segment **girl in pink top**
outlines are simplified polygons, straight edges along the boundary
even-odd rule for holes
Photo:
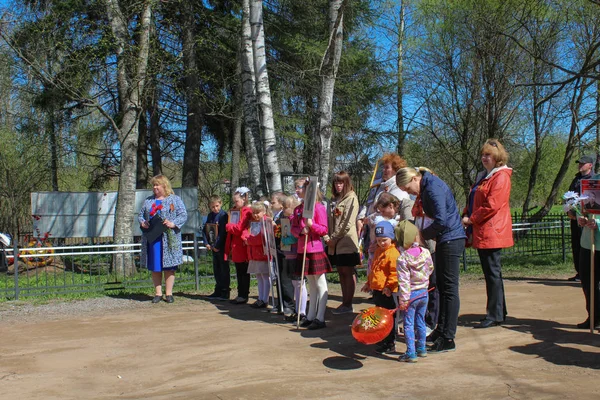
[[[433,271],[433,263],[430,253],[426,248],[419,246],[418,230],[413,224],[405,220],[399,222],[395,230],[396,238],[400,253],[397,263],[399,305],[404,311],[404,332],[407,351],[399,357],[399,361],[416,362],[418,357],[426,357],[426,334],[425,313],[427,309],[429,277]]]
[[[317,198],[315,203],[313,219],[304,219],[302,216],[304,208],[304,202],[296,207],[290,218],[292,235],[298,238],[297,248],[298,256],[296,266],[296,275],[301,276],[304,250],[306,240],[306,257],[304,269],[304,274],[307,278],[309,286],[309,295],[310,299],[308,313],[304,322],[300,326],[313,330],[325,328],[325,315],[328,292],[325,274],[332,271],[328,258],[324,250],[321,238],[328,233],[327,213],[326,209],[321,203],[321,194],[317,189]],[[295,187],[296,194],[300,199],[304,199],[305,189],[308,183],[308,178],[297,179]]]

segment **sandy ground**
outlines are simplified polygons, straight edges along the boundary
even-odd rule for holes
[[[506,282],[509,318],[504,326],[481,330],[473,329],[485,307],[485,288],[481,281],[463,283],[461,289],[461,311],[455,352],[427,356],[416,364],[398,363],[397,356],[377,355],[373,347],[360,344],[351,337],[349,328],[354,316],[327,314],[327,329],[314,331],[298,330],[278,316],[248,307],[208,301],[199,295],[180,294],[174,304],[152,304],[144,297],[135,307],[110,311],[92,310],[82,315],[55,315],[28,319],[24,322],[9,316],[0,320],[0,399],[17,399],[326,399],[569,399],[600,398],[600,335],[574,329],[585,317],[582,292],[577,284],[558,279]],[[329,308],[338,307],[340,299],[338,285],[330,284]],[[357,310],[371,305],[361,292],[355,301]],[[404,350],[405,344],[398,342],[398,350]]]

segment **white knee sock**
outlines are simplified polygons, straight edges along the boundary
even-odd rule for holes
[[[325,274],[321,274],[319,275],[310,275],[307,277],[309,284],[310,301],[309,306],[309,310],[307,315],[307,319],[312,320],[316,318],[323,322],[325,321],[325,315],[328,292],[327,284]]]
[[[316,282],[318,290],[318,296],[317,319],[323,322],[325,321],[326,306],[328,298],[328,288],[325,274],[321,274],[317,276]]]
[[[303,284],[303,280],[293,280],[292,283],[294,287],[294,296],[296,307],[296,313],[306,315],[307,295],[306,285]]]

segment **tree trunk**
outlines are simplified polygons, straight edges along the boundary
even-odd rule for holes
[[[56,130],[55,117],[54,107],[50,107],[47,111],[47,128],[49,140],[50,152],[50,162],[51,182],[53,191],[59,191],[58,176],[58,143]]]
[[[200,150],[202,143],[202,139],[201,135],[203,122],[203,117],[198,94],[199,89],[198,80],[198,68],[196,63],[195,42],[195,28],[193,6],[193,2],[185,2],[185,7],[187,8],[183,14],[183,57],[185,76],[184,80],[185,88],[187,112],[186,119],[186,137],[183,162],[182,187],[198,187],[199,169]]]
[[[403,73],[404,42],[405,32],[405,4],[408,0],[400,0],[400,11],[398,29],[398,45],[397,50],[398,54],[397,65],[397,108],[398,130],[397,153],[401,156],[404,152],[404,146],[406,137],[406,133],[404,129],[403,106],[403,92],[404,88]]]
[[[330,35],[328,45],[320,67],[320,74],[322,78],[321,90],[319,98],[318,113],[319,122],[318,163],[318,175],[323,193],[327,192],[326,191],[330,167],[332,131],[332,115],[334,90],[338,67],[341,56],[343,40],[343,20],[344,10],[347,0],[329,0],[329,29]]]
[[[523,215],[527,214],[530,208],[530,204],[537,180],[539,167],[541,159],[542,151],[541,145],[542,143],[542,133],[540,128],[541,106],[539,103],[540,98],[539,93],[540,88],[535,85],[532,89],[532,95],[534,135],[534,154],[532,166],[530,172],[528,188],[522,209]],[[533,73],[532,78],[533,82],[538,82],[539,60],[533,60]]]
[[[232,140],[232,166],[230,187],[235,188],[239,187],[240,165],[240,158],[241,142],[242,130],[243,108],[239,87],[238,87],[235,94],[236,100],[236,109],[234,125],[234,130]],[[232,190],[230,194],[234,194]]]
[[[139,42],[133,45],[128,29],[127,20],[123,14],[118,0],[106,0],[107,16],[115,41],[117,68],[116,74],[117,86],[121,108],[122,118],[118,126],[118,136],[120,144],[120,174],[115,215],[114,240],[115,244],[127,244],[132,243],[133,236],[132,225],[135,212],[135,194],[138,141],[139,118],[142,107],[140,101],[143,91],[148,63],[150,26],[152,17],[152,2],[147,0],[139,19]],[[135,272],[133,258],[122,253],[116,255],[114,259],[114,268],[116,276],[130,275]],[[135,62],[129,62],[126,58],[128,52],[133,51],[134,47],[137,51],[135,55]]]
[[[264,33],[263,12],[262,0],[252,0],[250,4],[250,19],[254,65],[254,70],[256,77],[256,91],[261,112],[262,132],[263,165],[265,166],[266,180],[268,185],[267,192],[270,193],[281,191],[281,177],[279,167],[272,106],[267,67]]]
[[[240,62],[242,85],[244,128],[244,139],[246,146],[246,151],[250,180],[252,183],[252,189],[256,195],[260,196],[264,194],[263,176],[260,155],[258,146],[260,142],[260,126],[256,93],[254,66],[254,60],[250,19],[250,0],[243,0],[242,33]]]
[[[152,172],[153,176],[162,174],[162,159],[160,143],[160,112],[158,106],[158,89],[154,86],[152,91],[153,95],[149,98],[147,111],[150,116],[150,123],[149,138],[150,152],[152,160]]]
[[[137,160],[136,177],[136,189],[146,189],[149,181],[148,170],[148,157],[147,153],[148,149],[148,130],[146,114],[143,111],[140,115],[138,128],[139,132],[138,139]]]
[[[580,113],[582,105],[589,87],[593,83],[587,79],[579,78],[574,86],[574,92],[572,96],[569,108],[571,112],[571,122],[565,154],[556,177],[552,185],[551,190],[542,208],[535,213],[529,220],[538,221],[548,214],[553,204],[555,204],[558,193],[558,189],[565,177],[577,144],[581,139],[586,134],[598,124],[600,118],[596,118],[582,129],[579,128],[580,120]]]

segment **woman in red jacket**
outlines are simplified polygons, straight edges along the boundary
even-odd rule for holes
[[[250,276],[248,273],[248,256],[246,246],[241,236],[249,227],[252,216],[252,212],[249,206],[249,189],[245,187],[241,187],[236,189],[232,199],[234,207],[230,211],[230,222],[226,224],[227,237],[225,246],[227,255],[231,254],[231,258],[235,264],[237,280],[237,286],[238,296],[230,302],[236,304],[245,304],[248,300],[250,285]],[[238,215],[240,219],[236,222],[231,220],[233,215]]]
[[[500,142],[495,139],[488,139],[483,146],[481,152],[481,158],[485,171],[478,175],[476,182],[471,188],[467,206],[463,215],[463,223],[467,229],[468,234],[472,232],[472,247],[477,248],[486,282],[487,302],[486,317],[480,323],[479,328],[486,328],[499,325],[505,320],[507,313],[500,258],[501,249],[513,246],[512,223],[509,204],[512,169],[507,167],[508,154]]]

